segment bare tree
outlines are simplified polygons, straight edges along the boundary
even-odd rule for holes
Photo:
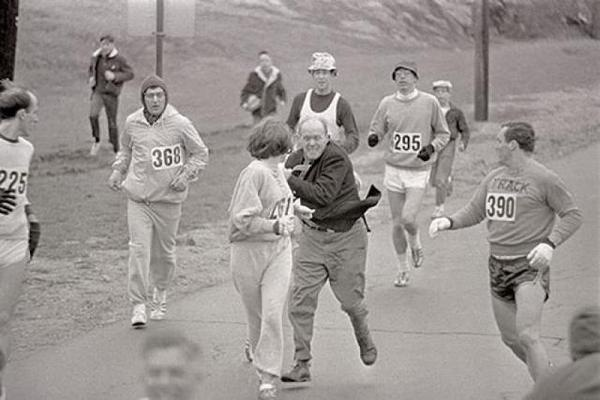
[[[14,79],[15,60],[17,40],[17,21],[19,5],[19,0],[1,0],[0,5],[0,79]]]

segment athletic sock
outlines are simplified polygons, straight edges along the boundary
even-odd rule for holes
[[[422,244],[421,244],[419,231],[417,230],[416,234],[415,235],[411,235],[411,234],[407,232],[407,240],[409,245],[411,249],[420,248],[422,248]]]
[[[409,264],[407,253],[402,253],[404,254],[397,254],[399,262],[398,267],[398,271],[401,272],[406,272],[410,271],[410,262]]]

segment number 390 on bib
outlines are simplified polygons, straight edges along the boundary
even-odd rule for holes
[[[168,168],[181,166],[183,164],[182,149],[181,144],[174,144],[176,145],[156,147],[151,150],[152,162],[153,168],[157,170],[168,169]]]
[[[516,211],[516,194],[512,193],[488,193],[486,197],[486,215],[489,220],[511,222],[515,221]]]

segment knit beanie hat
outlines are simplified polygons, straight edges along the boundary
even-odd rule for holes
[[[155,75],[151,75],[146,77],[142,83],[141,88],[141,98],[144,109],[146,106],[144,99],[144,94],[149,88],[158,87],[162,88],[165,94],[165,107],[168,102],[168,93],[166,83],[159,77]]]
[[[570,338],[570,350],[572,359],[576,360],[592,353],[600,353],[600,307],[596,306],[586,306],[577,311],[571,321],[569,334]]]

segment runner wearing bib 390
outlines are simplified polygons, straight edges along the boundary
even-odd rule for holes
[[[151,305],[150,319],[164,320],[166,312],[166,291],[173,277],[176,263],[175,254],[175,239],[181,215],[182,204],[188,194],[188,184],[206,166],[208,159],[208,150],[191,122],[168,103],[168,92],[165,84],[159,77],[149,76],[142,84],[141,94],[143,107],[128,117],[121,138],[121,148],[113,165],[113,172],[109,179],[109,186],[115,190],[123,189],[128,197],[128,219],[130,242],[128,295],[133,306],[132,326],[137,328],[146,326],[146,303]],[[150,292],[152,297],[146,298]]]
[[[422,266],[424,256],[417,223],[417,216],[429,178],[432,165],[435,161],[438,153],[448,142],[450,135],[448,127],[439,103],[435,97],[416,89],[418,74],[416,64],[408,61],[397,64],[392,73],[392,78],[396,83],[398,91],[382,99],[372,119],[369,131],[368,142],[370,147],[376,146],[380,141],[384,141],[384,152],[385,168],[384,185],[388,190],[389,201],[393,222],[392,238],[399,261],[398,273],[394,285],[401,287],[408,285],[410,267],[407,254],[407,242],[411,249],[411,255],[414,267]]]
[[[535,140],[533,128],[527,123],[516,122],[503,124],[497,138],[496,150],[502,166],[490,172],[480,185],[467,205],[449,217],[443,217],[432,220],[429,232],[434,238],[440,230],[465,228],[476,224],[486,219],[490,246],[489,266],[493,311],[503,341],[528,367],[532,377],[535,381],[547,371],[549,364],[548,357],[540,339],[541,318],[543,306],[549,295],[549,266],[554,248],[570,237],[579,227],[582,221],[580,212],[562,180],[553,172],[531,158]],[[555,224],[556,216],[561,219]]]

